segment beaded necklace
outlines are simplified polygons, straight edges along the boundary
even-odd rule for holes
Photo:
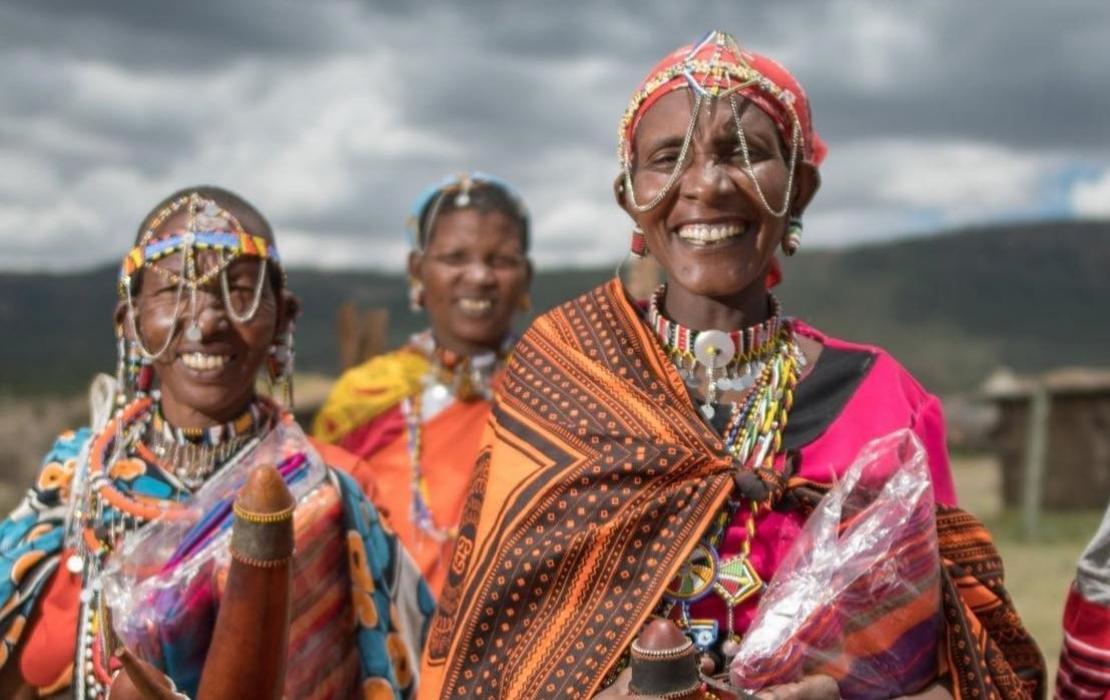
[[[83,575],[78,622],[78,643],[73,692],[77,698],[104,698],[120,665],[110,654],[113,647],[111,625],[101,591],[100,574],[106,557],[128,533],[159,517],[173,519],[182,509],[180,503],[216,469],[250,451],[269,429],[276,411],[264,400],[252,404],[244,414],[225,424],[194,431],[173,428],[161,416],[157,391],[126,402],[91,440],[86,458],[74,483],[75,492],[66,521],[65,545],[71,552],[64,563],[70,574]],[[135,496],[121,484],[141,478],[152,478],[152,474],[162,478],[164,492],[154,497]],[[191,447],[180,449],[182,438]]]
[[[705,367],[709,385],[723,383],[717,373],[722,372],[729,381],[741,374],[746,380],[736,388],[747,393],[732,405],[729,419],[722,431],[725,449],[734,458],[738,470],[757,472],[773,468],[775,455],[781,451],[782,437],[793,402],[793,394],[805,360],[795,340],[792,323],[780,316],[780,304],[771,296],[772,316],[762,324],[738,331],[693,331],[663,317],[660,308],[665,288],[661,287],[652,298],[647,320],[675,365],[688,370],[684,377],[688,385],[696,383],[689,360],[691,353]],[[719,549],[728,525],[744,507],[743,499],[729,499],[664,592],[663,615],[669,615],[677,606],[680,623],[700,651],[706,652],[722,640],[717,619],[692,619],[689,606],[711,594],[719,597],[726,606],[726,633],[720,647],[724,658],[729,659],[739,651],[739,638],[735,630],[735,609],[763,590],[764,583],[749,559],[755,534],[757,514],[769,504],[748,498],[744,538],[738,553],[722,559]],[[700,413],[709,421],[715,412],[703,410],[716,398],[716,390],[710,390]],[[708,343],[698,340],[709,336],[718,353],[707,351]]]
[[[743,329],[727,332],[716,330],[693,330],[672,321],[662,313],[661,308],[666,289],[666,284],[659,286],[651,298],[647,313],[648,324],[659,338],[686,383],[693,386],[698,384],[697,365],[704,366],[708,381],[705,401],[700,410],[708,420],[716,414],[714,404],[720,390],[746,391],[754,385],[779,338],[783,325],[781,306],[773,295],[769,295],[769,316],[766,321]]]
[[[160,406],[156,405],[150,417],[150,428],[148,432],[149,446],[143,443],[137,445],[141,455],[144,451],[154,458],[146,461],[154,461],[165,470],[170,471],[189,489],[196,489],[227,459],[239,450],[257,432],[257,428],[267,417],[264,404],[252,403],[241,415],[230,421],[203,428],[191,429],[176,428],[168,423],[161,414]]]
[[[515,337],[507,337],[499,350],[468,356],[452,352],[437,345],[429,330],[412,336],[409,343],[428,358],[430,367],[421,380],[422,390],[401,402],[402,412],[405,418],[407,443],[411,466],[412,520],[417,527],[437,542],[447,542],[457,535],[457,526],[442,528],[437,525],[430,506],[430,490],[422,466],[423,422],[444,408],[451,400],[470,401],[492,399],[493,378],[505,363],[515,342]]]

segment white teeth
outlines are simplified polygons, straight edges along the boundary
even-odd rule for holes
[[[215,355],[197,352],[181,354],[182,362],[189,368],[197,370],[211,370],[220,368],[229,361],[230,357],[223,355]]]
[[[707,244],[716,242],[739,235],[745,228],[738,224],[717,224],[713,225],[701,224],[688,224],[680,227],[677,232],[680,238],[686,241],[698,244]]]
[[[479,313],[489,310],[492,306],[493,302],[489,299],[483,299],[461,298],[457,302],[460,309],[466,312]]]

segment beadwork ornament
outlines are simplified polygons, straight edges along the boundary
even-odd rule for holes
[[[189,342],[200,342],[204,336],[199,324],[200,308],[198,304],[198,291],[218,279],[222,303],[229,317],[239,323],[250,323],[257,313],[265,288],[269,264],[278,264],[280,260],[276,247],[264,237],[249,234],[234,215],[222,208],[214,201],[194,192],[173,200],[149,221],[138,243],[123,259],[119,280],[120,299],[127,305],[127,320],[131,337],[144,357],[148,359],[158,359],[170,348],[177,326],[181,321],[187,291],[189,316],[184,336]],[[176,287],[172,325],[161,348],[153,351],[144,344],[137,326],[133,289],[138,273],[151,270]],[[242,311],[233,302],[227,275],[228,268],[236,260],[245,256],[253,256],[261,260],[251,300]],[[165,222],[183,209],[186,213],[185,230],[167,233],[159,231]],[[216,259],[205,271],[199,270],[197,258],[200,251],[215,251]],[[158,262],[173,255],[180,255],[180,271],[174,272]]]
[[[786,227],[781,244],[782,249],[787,256],[792,256],[796,253],[800,246],[803,229],[802,219],[799,217],[792,217]]]
[[[731,35],[718,31],[711,31],[693,47],[682,62],[667,67],[651,77],[631,98],[619,126],[618,158],[623,179],[623,195],[630,208],[639,212],[646,212],[658,206],[672,190],[685,166],[700,111],[713,102],[727,101],[733,116],[745,172],[751,181],[761,204],[773,217],[782,218],[788,212],[794,185],[794,178],[802,148],[802,124],[795,108],[796,98],[792,92],[777,85],[753,67],[746,58]],[[629,130],[641,106],[653,93],[682,75],[695,96],[690,118],[673,170],[664,183],[649,202],[641,203],[636,200],[632,176],[633,166],[632,145]],[[741,122],[739,106],[736,96],[739,91],[753,86],[777,102],[789,117],[791,136],[787,181],[781,206],[776,207],[769,202],[755,173],[746,134]],[[711,44],[714,48],[709,60],[699,59],[698,54]],[[699,82],[697,75],[704,76]]]

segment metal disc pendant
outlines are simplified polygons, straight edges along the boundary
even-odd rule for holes
[[[714,406],[710,403],[706,403],[701,406],[699,410],[703,416],[707,420],[712,420],[715,414],[715,410]]]
[[[202,333],[198,324],[194,321],[185,331],[185,338],[192,342],[199,342],[202,338]]]
[[[79,556],[75,554],[68,557],[66,563],[66,567],[69,572],[73,574],[81,574],[84,568],[84,560]]]
[[[697,360],[706,367],[713,369],[720,369],[728,365],[734,356],[736,348],[732,340],[727,333],[717,330],[706,330],[699,333],[694,344],[694,354]]]

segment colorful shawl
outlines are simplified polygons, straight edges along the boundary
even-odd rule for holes
[[[423,662],[421,698],[486,697],[499,698],[592,698],[659,602],[663,592],[733,489],[732,466],[716,433],[703,423],[692,405],[682,381],[617,280],[613,281],[540,317],[515,350],[486,437],[438,610],[434,618]],[[1005,630],[983,623],[975,643],[996,644],[989,635],[1021,628],[1010,608],[1015,627]],[[1012,657],[993,654],[991,674],[1015,673],[1005,665]],[[950,501],[950,478],[941,488],[940,502]],[[970,622],[981,609],[975,604],[963,613]],[[920,396],[913,413],[928,401]]]
[[[424,389],[422,380],[430,365],[423,354],[410,347],[374,358],[342,375],[314,422],[317,438],[332,441],[361,459],[350,472],[364,487],[376,489],[375,503],[386,512],[398,538],[416,562],[433,595],[437,596],[446,579],[446,565],[453,544],[449,537],[441,540],[424,532],[411,517],[413,509],[412,486],[413,476],[412,443],[401,404]],[[458,525],[484,428],[490,413],[491,402],[481,398],[470,401],[450,400],[445,407],[423,417],[419,438],[420,466],[427,488],[427,502],[436,525],[447,531]]]
[[[337,443],[354,431],[366,425],[421,389],[421,380],[428,370],[429,363],[426,357],[417,350],[407,348],[373,358],[346,371],[335,385],[313,421],[313,436],[327,443]]]
[[[70,686],[77,643],[77,624],[81,579],[59,566],[67,555],[63,550],[63,530],[73,477],[87,450],[91,432],[84,429],[63,434],[52,448],[36,481],[16,510],[0,523],[0,666],[18,662],[25,681],[45,692]],[[348,560],[351,586],[337,599],[335,590],[325,590],[310,600],[294,601],[295,612],[298,605],[311,607],[304,619],[323,619],[325,611],[340,606],[355,610],[356,624],[350,631],[354,633],[357,658],[344,660],[343,667],[354,665],[363,690],[371,697],[409,698],[415,694],[412,651],[419,649],[423,624],[419,617],[430,615],[434,603],[423,581],[416,575],[396,539],[352,478],[334,469],[329,471],[330,485],[317,489],[316,498],[298,506],[297,518],[307,524],[309,512],[332,511],[347,534],[337,561]],[[173,497],[174,488],[159,468],[136,459],[122,459],[109,467],[116,487],[144,500],[156,501]],[[343,674],[291,667],[288,680],[295,683],[298,676],[310,675],[324,682],[314,689],[324,693]],[[334,558],[333,547],[321,547],[314,555]],[[398,618],[400,612],[419,611],[415,620]],[[292,641],[310,630],[292,629]],[[22,651],[13,659],[17,647]]]

